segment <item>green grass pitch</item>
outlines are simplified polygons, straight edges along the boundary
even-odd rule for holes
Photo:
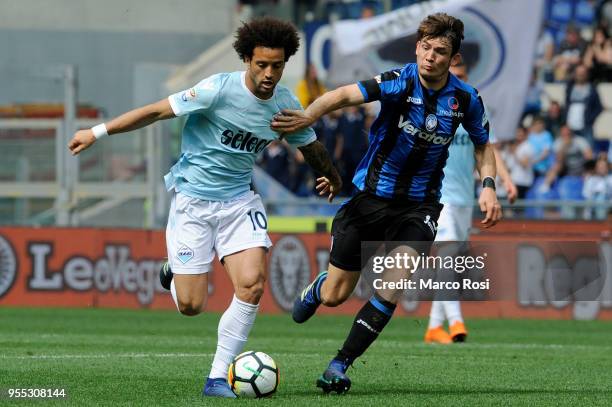
[[[612,405],[612,324],[604,322],[499,320],[473,320],[468,322],[469,343],[447,346],[425,345],[422,341],[425,321],[419,319],[395,318],[376,343],[349,371],[354,385],[347,396],[323,395],[313,383],[341,344],[352,322],[350,317],[319,316],[301,326],[294,324],[288,315],[273,316],[259,315],[246,349],[268,352],[277,362],[281,371],[281,382],[278,393],[266,400],[202,400],[200,394],[204,375],[208,372],[215,346],[218,314],[204,314],[194,318],[183,317],[173,312],[88,309],[73,310],[0,308],[0,388],[4,394],[0,396],[0,405],[106,405],[181,406],[185,405],[378,406],[444,405],[448,406],[499,405]],[[7,388],[65,388],[68,394],[67,400],[11,400],[6,397]]]

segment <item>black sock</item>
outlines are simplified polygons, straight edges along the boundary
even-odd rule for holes
[[[341,360],[347,365],[350,365],[353,361],[364,353],[367,349],[376,339],[391,318],[397,305],[384,300],[375,294],[360,310],[356,316],[350,332],[342,348],[337,354],[336,359]]]

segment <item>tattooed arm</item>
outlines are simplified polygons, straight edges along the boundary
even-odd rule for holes
[[[299,149],[303,155],[305,160],[312,169],[313,169],[324,176],[317,178],[317,184],[316,188],[319,192],[319,195],[323,195],[328,193],[328,201],[332,202],[333,198],[340,192],[342,185],[341,179],[337,171],[334,167],[327,151],[323,145],[318,141],[315,141],[305,146],[299,147]]]

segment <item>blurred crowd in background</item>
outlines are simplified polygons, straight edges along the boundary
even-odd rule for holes
[[[343,188],[342,195],[349,196],[352,192],[352,177],[356,168],[367,149],[368,143],[368,130],[377,113],[375,104],[348,107],[333,112],[325,116],[315,123],[314,129],[320,142],[324,144],[341,176],[343,181]],[[266,149],[260,158],[259,165],[283,185],[299,196],[305,197],[314,194],[314,176],[298,150],[292,151],[285,142],[275,142]],[[303,106],[307,107],[318,97],[328,90],[318,78],[314,65],[308,64],[304,77],[296,86],[295,93]]]
[[[7,17],[0,24],[7,62],[0,65],[0,147],[4,153],[0,166],[0,220],[1,224],[163,227],[166,223],[167,196],[159,181],[180,152],[182,120],[174,120],[136,132],[130,137],[113,137],[76,161],[67,159],[64,139],[72,136],[68,106],[74,105],[75,126],[86,128],[130,109],[186,89],[212,73],[243,68],[230,46],[239,23],[266,14],[294,22],[303,33],[301,52],[293,58],[283,78],[306,109],[320,95],[342,83],[338,53],[326,42],[334,35],[330,23],[342,20],[366,20],[422,1],[408,0],[187,0],[180,10],[163,0],[126,0],[125,11],[91,0],[69,13],[37,13],[39,0],[20,0],[3,9]],[[527,95],[512,100],[517,108],[503,126],[493,113],[492,128],[499,142],[496,146],[505,160],[522,200],[512,206],[504,204],[507,216],[547,219],[604,219],[612,201],[612,177],[610,173],[612,125],[612,0],[545,0],[544,18],[529,37],[533,40],[539,28],[538,43],[531,61],[505,60],[512,68],[523,67],[532,73]],[[259,156],[254,185],[265,199],[268,213],[278,215],[332,215],[337,208],[317,199],[296,199],[316,197],[315,177],[299,152],[281,141],[273,143]],[[314,126],[318,139],[326,146],[343,178],[343,189],[337,203],[353,193],[352,176],[368,146],[368,131],[379,110],[377,102],[336,111],[322,118]],[[353,78],[366,79],[378,70],[371,67],[397,63],[385,54],[375,54],[368,64],[349,66]],[[495,95],[507,102],[506,94],[479,85],[492,112],[496,111]],[[214,5],[204,24],[193,15]],[[484,76],[478,65],[471,65],[474,84]],[[492,0],[492,6],[513,4],[516,0]],[[144,20],[139,12],[140,7],[152,10]],[[69,6],[70,0],[57,0],[59,9]],[[465,55],[470,52],[469,40],[465,40]],[[465,37],[480,35],[474,28]],[[505,190],[500,183],[498,193],[501,197]],[[514,33],[510,31],[506,41],[512,41]],[[471,21],[466,28],[477,27]]]
[[[594,136],[594,124],[605,108],[602,98],[612,99],[612,7],[612,0],[599,1],[579,0],[549,1],[546,18],[543,22],[534,62],[533,74],[525,104],[524,114],[517,126],[515,138],[498,145],[519,191],[519,199],[580,200],[608,201],[612,199],[611,150],[609,139],[599,139]],[[341,173],[344,183],[343,195],[350,195],[352,189],[351,176],[367,148],[368,129],[377,112],[374,106],[345,108],[321,119],[315,127],[319,140],[324,143]],[[293,151],[283,142],[270,146],[261,158],[259,164],[280,183],[299,196],[314,196],[314,180],[299,151]],[[370,18],[380,12],[380,2],[366,1],[326,1],[322,18]],[[304,108],[326,91],[325,80],[318,75],[313,65],[309,64],[295,91]],[[579,217],[601,219],[606,216],[605,209],[584,210]],[[304,7],[311,8],[304,15],[308,18],[318,12],[316,1],[304,1]],[[561,210],[561,216],[570,218],[577,216],[570,210]],[[403,1],[397,6],[403,6],[416,1]],[[259,2],[269,4],[275,1]]]
[[[500,146],[513,178],[519,189],[519,197],[525,199],[581,200],[608,201],[612,198],[612,176],[610,172],[611,153],[610,140],[596,138],[594,127],[598,118],[610,104],[612,75],[612,0],[600,1],[567,1],[556,7],[550,7],[547,19],[543,22],[535,59],[533,74],[527,96],[523,117],[517,128],[515,139]],[[607,215],[603,209],[584,210],[582,216],[587,219],[603,219]],[[561,209],[561,217],[572,218],[576,216],[573,210]],[[551,89],[561,90],[556,95],[552,95]]]

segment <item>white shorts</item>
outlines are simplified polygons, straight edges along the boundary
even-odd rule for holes
[[[216,253],[220,260],[226,256],[249,248],[258,247],[269,248],[272,244],[267,232],[267,219],[263,205],[259,196],[250,191],[231,201],[210,201],[194,198],[178,192],[174,192],[171,203],[166,233],[168,259],[173,273],[180,274],[201,274],[210,271]]]
[[[469,238],[469,233],[472,222],[473,207],[458,206],[445,203],[438,220],[438,227],[435,241],[467,241]]]

